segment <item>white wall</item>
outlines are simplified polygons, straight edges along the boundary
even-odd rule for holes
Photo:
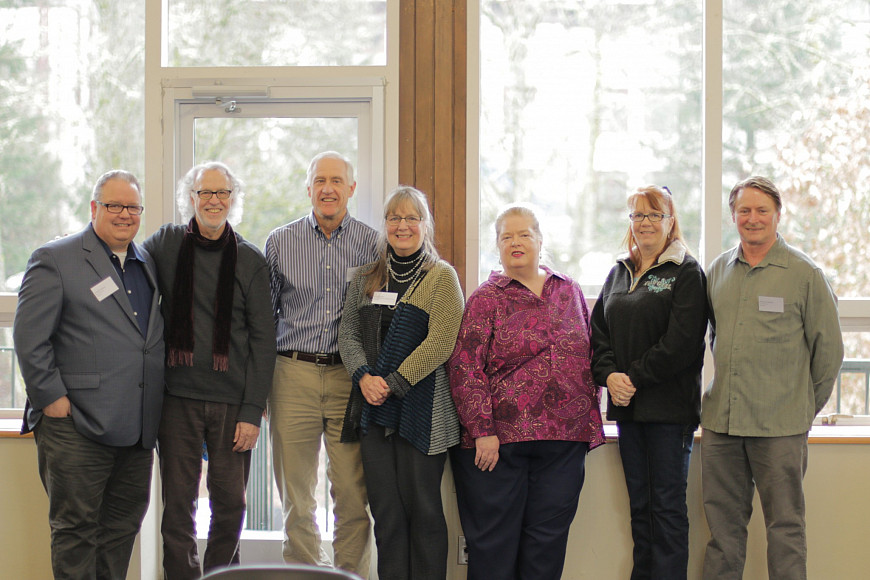
[[[808,510],[809,578],[846,580],[870,577],[870,549],[866,546],[870,531],[870,444],[811,444],[808,471],[805,482]],[[567,580],[614,580],[629,577],[631,565],[631,546],[627,500],[617,446],[612,442],[591,452],[587,460],[587,477],[580,499],[580,506],[572,528],[563,578]],[[4,437],[0,441],[0,457],[3,463],[0,481],[0,578],[42,579],[51,577],[46,498],[37,474],[34,440]],[[699,448],[696,444],[690,471],[688,504],[691,524],[689,578],[699,579],[704,546],[708,537],[701,504]],[[750,580],[767,580],[764,530],[758,502],[751,525],[745,579]],[[449,579],[465,580],[465,567],[456,565],[457,538],[461,533],[451,481],[443,485],[450,532]],[[150,570],[147,580],[156,580],[157,558],[154,542],[147,542],[151,547],[136,551],[130,570],[129,580],[140,580],[140,570]]]

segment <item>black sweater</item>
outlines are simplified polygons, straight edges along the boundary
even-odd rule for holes
[[[608,396],[607,416],[609,420],[665,423],[698,424],[700,415],[701,377],[707,319],[706,279],[697,261],[686,253],[681,242],[674,242],[651,268],[635,280],[630,261],[626,258],[619,261],[610,271],[592,313],[592,370],[596,382],[605,386],[607,377],[614,372],[626,373],[637,390],[628,406],[614,406]]]
[[[272,383],[276,354],[275,322],[272,312],[268,267],[262,254],[257,248],[237,234],[238,246],[230,337],[229,368],[226,373],[212,369],[213,309],[222,252],[210,252],[198,247],[194,251],[194,354],[192,367],[167,367],[165,376],[167,393],[178,397],[240,405],[238,420],[259,426]],[[143,243],[156,262],[162,301],[161,307],[168,331],[173,310],[173,289],[178,256],[186,226],[166,224]]]

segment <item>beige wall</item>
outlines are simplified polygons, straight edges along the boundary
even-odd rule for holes
[[[836,445],[812,444],[805,485],[808,505],[809,578],[846,580],[870,577],[870,551],[866,540],[870,535],[870,445],[852,444]],[[617,446],[610,443],[590,453],[587,462],[587,477],[570,537],[564,578],[572,580],[604,580],[628,578],[631,564],[631,548],[627,504]],[[35,447],[32,439],[0,438],[0,557],[3,578],[50,579],[47,502],[37,474]],[[690,578],[700,579],[701,558],[708,535],[703,516],[699,484],[700,469],[697,445],[690,470],[689,493],[689,513],[692,524]],[[751,524],[746,572],[746,580],[766,580],[764,527],[758,502]],[[444,487],[450,531],[450,580],[465,580],[465,567],[455,565],[457,538],[460,534],[452,485],[447,482]],[[147,542],[152,547],[142,551],[140,566],[138,548],[131,566],[129,579],[139,580],[139,569],[150,570],[146,577],[156,578],[156,555],[154,542]]]
[[[52,575],[49,557],[49,531],[47,519],[48,502],[37,472],[35,444],[32,438],[5,438],[0,438],[0,522],[0,561],[2,565],[2,576],[6,578],[50,579]]]
[[[809,558],[809,578],[823,580],[833,579],[842,580],[870,578],[870,548],[866,545],[870,532],[870,439],[867,444],[837,445],[811,444],[805,487],[807,502]],[[631,570],[631,542],[627,499],[617,445],[612,442],[591,452],[587,459],[587,475],[578,510],[571,530],[563,580],[613,580],[629,578]],[[700,447],[696,444],[690,468],[688,502],[691,529],[689,579],[700,579],[704,547],[709,537],[700,494]],[[748,554],[744,577],[748,580],[768,579],[765,556],[766,544],[761,508],[756,497],[748,544]],[[465,567],[456,566],[455,543],[460,531],[451,521],[451,580],[465,580]],[[455,496],[448,496],[447,514],[456,514]]]
[[[38,474],[35,443],[32,438],[0,437],[0,579],[50,580],[52,576],[50,560],[50,536],[47,518],[48,502]],[[127,580],[140,580],[140,543],[137,538]]]

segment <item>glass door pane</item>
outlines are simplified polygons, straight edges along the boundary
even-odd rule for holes
[[[306,172],[311,158],[321,150],[334,149],[349,157],[356,168],[358,144],[358,118],[264,118],[222,117],[196,119],[194,125],[194,164],[215,160],[225,162],[245,183],[244,209],[242,222],[234,227],[244,237],[262,250],[267,236],[273,229],[310,212],[311,207],[306,188]],[[352,215],[357,215],[358,197],[350,199],[349,208]]]
[[[356,181],[370,181],[371,167],[359,167],[360,147],[368,121],[364,117],[342,116],[334,110],[321,112],[325,116],[312,116],[312,106],[284,103],[249,103],[239,102],[234,112],[227,112],[223,106],[192,104],[187,124],[182,123],[193,135],[179,135],[179,147],[185,151],[177,171],[179,178],[191,165],[213,160],[224,162],[245,182],[243,221],[233,227],[245,238],[262,250],[266,238],[272,230],[310,212],[311,207],[306,188],[306,173],[311,157],[324,150],[336,150],[349,157],[354,164]],[[280,501],[274,481],[268,426],[264,420],[258,444],[253,454],[248,490],[248,507],[245,529],[280,531],[283,525]],[[316,495],[318,503],[316,517],[324,539],[331,539],[333,515],[326,473],[327,457],[322,448]],[[200,490],[197,515],[198,536],[206,537],[210,512],[204,474]],[[361,204],[370,205],[371,195],[363,194],[352,197],[348,209],[358,217]],[[188,148],[192,151],[192,157],[186,157]],[[333,102],[325,107],[338,106]],[[209,467],[204,460],[204,471]]]

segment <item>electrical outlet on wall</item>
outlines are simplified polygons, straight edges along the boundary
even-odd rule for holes
[[[468,552],[465,537],[463,536],[458,536],[457,557],[457,565],[468,565]]]

